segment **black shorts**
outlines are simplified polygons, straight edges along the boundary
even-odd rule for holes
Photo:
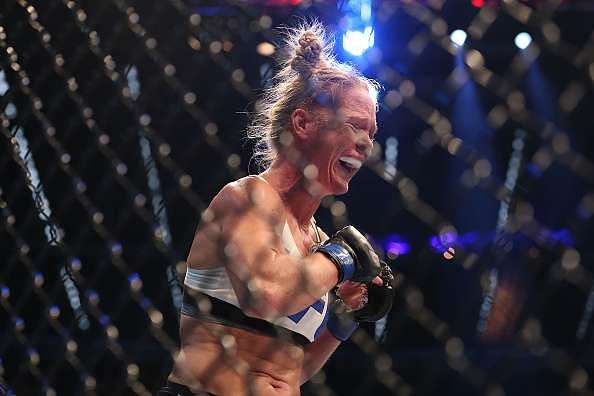
[[[215,396],[214,394],[206,392],[194,393],[186,386],[178,383],[174,382],[168,380],[166,384],[161,389],[157,394],[157,396]]]

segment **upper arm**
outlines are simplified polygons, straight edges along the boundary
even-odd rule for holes
[[[241,181],[227,184],[213,200],[209,208],[212,219],[213,225],[218,231],[218,246],[219,260],[224,264],[241,306],[247,307],[246,300],[254,290],[259,288],[260,283],[274,279],[278,269],[274,264],[275,255],[284,253],[281,236],[285,219],[284,204],[276,192],[267,184],[255,178],[249,178]],[[203,229],[207,230],[209,226],[205,225]]]

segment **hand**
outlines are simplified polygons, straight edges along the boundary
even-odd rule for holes
[[[380,262],[378,257],[369,242],[357,229],[352,226],[347,226],[337,232],[316,250],[328,256],[335,264],[339,272],[338,283],[347,280],[366,283],[371,281],[380,273]]]
[[[395,293],[395,279],[390,268],[385,262],[381,262],[381,270],[380,275],[367,284],[351,282],[346,282],[339,287],[336,291],[336,295],[329,307],[330,313],[327,328],[334,337],[342,341],[346,341],[358,327],[359,322],[374,322],[380,319],[390,311]]]
[[[395,293],[395,278],[390,268],[383,260],[381,263],[381,270],[379,276],[381,283],[374,282],[367,284],[367,303],[359,309],[354,312],[354,319],[358,322],[374,322],[380,319],[388,313],[392,306]]]
[[[369,285],[364,283],[346,281],[339,285],[336,290],[336,294],[346,307],[346,311],[349,312],[356,311],[364,307],[368,301],[368,288],[371,283],[381,287],[383,280],[379,277],[375,277]]]
[[[342,301],[346,308],[346,311],[349,312],[355,311],[362,308],[367,302],[368,296],[367,285],[363,283],[348,281],[341,284],[336,290],[336,294],[338,298]]]

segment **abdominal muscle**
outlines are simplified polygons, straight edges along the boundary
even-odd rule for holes
[[[304,354],[302,347],[282,340],[219,324],[204,322],[185,315],[181,315],[181,350],[175,361],[169,380],[186,385],[196,393],[200,390],[223,396],[227,395],[240,396],[244,395],[265,396],[291,396],[300,394],[299,387]]]

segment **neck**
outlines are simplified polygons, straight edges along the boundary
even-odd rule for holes
[[[268,169],[261,174],[278,192],[288,209],[295,218],[300,226],[307,227],[309,226],[311,219],[321,203],[322,195],[312,194],[311,184],[303,175],[297,166],[288,160],[283,158],[276,158]]]

